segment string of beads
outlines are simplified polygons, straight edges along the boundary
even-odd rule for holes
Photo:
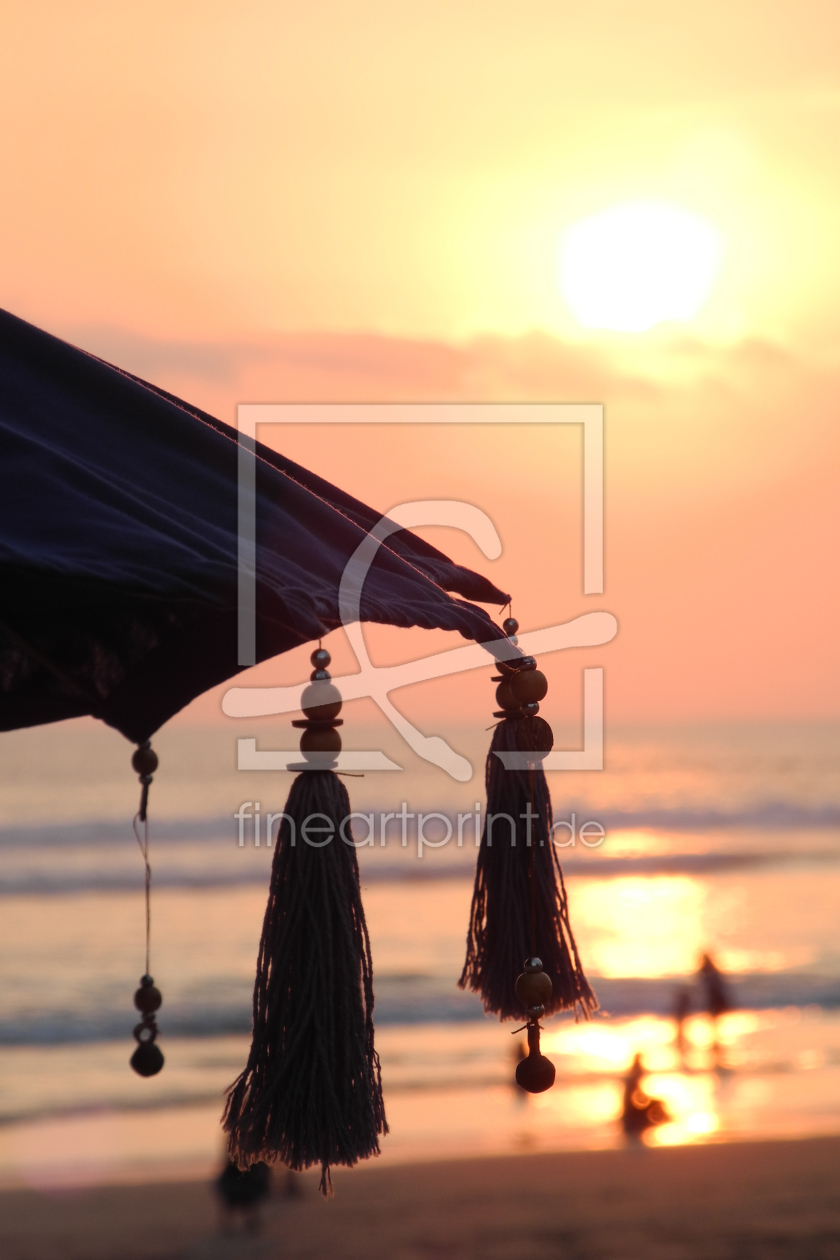
[[[341,736],[336,728],[344,724],[338,716],[343,705],[340,691],[333,685],[327,668],[331,661],[330,653],[320,646],[309,657],[314,669],[310,676],[310,684],[304,689],[301,699],[301,708],[305,716],[302,720],[293,720],[292,726],[304,729],[300,739],[300,748],[306,760],[314,769],[334,769],[342,746]]]
[[[500,674],[492,680],[497,682],[496,699],[499,709],[493,716],[508,720],[518,720],[516,744],[520,750],[536,754],[536,762],[553,747],[553,734],[548,723],[539,717],[539,702],[547,695],[548,683],[533,657],[524,657],[513,663],[499,662]],[[515,991],[527,1014],[528,1055],[519,1062],[516,1071],[516,1083],[528,1093],[540,1093],[550,1088],[555,1082],[555,1067],[540,1051],[540,1021],[553,990],[552,980],[545,971],[540,957],[532,956],[524,961],[524,970],[516,980]],[[532,849],[530,854],[531,916],[531,948],[534,955],[534,917],[535,877]],[[503,622],[503,631],[515,645],[519,623],[511,616]]]
[[[138,775],[142,786],[139,810],[134,823],[136,836],[144,859],[145,876],[146,948],[145,956],[146,970],[134,995],[134,1005],[143,1017],[133,1030],[133,1035],[138,1044],[129,1062],[134,1071],[144,1077],[150,1077],[160,1072],[164,1064],[164,1057],[156,1042],[158,1031],[155,1014],[162,1004],[162,996],[149,973],[150,961],[150,931],[151,921],[150,892],[151,872],[148,853],[148,825],[147,812],[149,789],[159,762],[148,740],[138,746],[132,757],[132,767]]]

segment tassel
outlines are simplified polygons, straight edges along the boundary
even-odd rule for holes
[[[569,920],[567,895],[553,840],[551,799],[540,760],[554,744],[550,726],[536,715],[539,706],[532,696],[544,696],[548,685],[532,658],[521,658],[518,671],[508,670],[498,681],[499,724],[495,728],[486,765],[487,806],[478,857],[467,942],[467,954],[459,986],[481,995],[485,1009],[505,1019],[521,1017],[523,1001],[516,994],[516,981],[524,960],[540,961],[552,987],[543,1004],[547,1015],[571,1008],[586,1019],[599,1006],[584,974]],[[527,769],[506,769],[498,753],[524,752],[532,754]]]
[[[229,1154],[239,1167],[279,1159],[295,1172],[320,1163],[322,1194],[331,1194],[330,1165],[350,1165],[379,1152],[379,1135],[387,1133],[379,1061],[374,1047],[372,970],[370,946],[361,900],[356,848],[344,840],[351,805],[345,787],[331,769],[309,769],[294,780],[283,816],[273,860],[269,898],[262,930],[253,1003],[253,1038],[247,1066],[229,1090],[222,1124],[229,1135]],[[311,716],[302,743],[320,745],[304,753],[313,765],[323,764],[341,748],[336,731],[325,737],[328,722],[334,723],[340,704],[305,704],[304,711]],[[324,699],[325,669],[316,683]],[[318,663],[329,655],[321,648]]]

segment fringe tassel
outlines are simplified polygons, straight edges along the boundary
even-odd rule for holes
[[[552,839],[553,815],[547,781],[537,758],[531,770],[506,770],[495,753],[522,750],[524,727],[531,719],[518,717],[504,718],[495,728],[487,760],[485,779],[487,799],[485,822],[479,851],[467,942],[467,955],[458,986],[481,995],[485,1009],[506,1019],[522,1017],[522,1005],[515,994],[515,983],[524,960],[537,955],[552,982],[552,995],[545,1003],[546,1015],[572,1008],[585,1019],[599,1006],[584,974],[571,928],[562,871]],[[533,814],[528,845],[528,810]],[[533,886],[529,876],[533,865]]]
[[[317,1163],[322,1167],[321,1192],[331,1194],[330,1165],[350,1165],[379,1152],[378,1136],[388,1131],[383,1104],[379,1060],[374,1047],[372,969],[369,939],[362,906],[355,848],[340,838],[339,827],[351,812],[346,788],[332,771],[305,771],[293,782],[274,853],[269,898],[263,925],[253,1003],[253,1039],[247,1066],[230,1088],[223,1119],[231,1157],[240,1166],[279,1159],[296,1172]],[[310,819],[310,844],[301,837],[301,824]]]

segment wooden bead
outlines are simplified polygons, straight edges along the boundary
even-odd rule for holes
[[[303,730],[300,741],[300,750],[305,753],[337,753],[341,751],[342,743],[340,734],[336,729],[326,728]]]
[[[525,971],[517,979],[515,987],[516,996],[525,1008],[546,1004],[552,996],[552,981],[545,971],[529,972]]]
[[[159,1073],[164,1065],[164,1057],[159,1047],[152,1041],[139,1043],[130,1060],[130,1065],[137,1074],[147,1078]]]
[[[527,1028],[527,1035],[529,1052],[528,1057],[520,1061],[516,1070],[516,1081],[519,1086],[530,1093],[541,1093],[551,1087],[555,1080],[555,1067],[540,1051],[540,1030],[537,1016],[530,1019]]]
[[[530,1093],[542,1093],[553,1086],[556,1074],[554,1066],[542,1053],[532,1051],[528,1056],[520,1061],[516,1069],[516,1081],[521,1088]]]
[[[132,766],[135,772],[140,776],[152,776],[158,767],[159,763],[157,755],[148,743],[139,746],[132,755]]]
[[[517,634],[519,627],[518,621],[514,617],[509,617],[503,621],[502,628],[505,634],[509,637]]]
[[[519,708],[519,704],[514,698],[512,694],[509,682],[505,680],[498,684],[495,695],[497,705],[501,709],[514,711]]]
[[[313,651],[310,657],[311,664],[317,669],[326,669],[331,662],[331,655],[326,649],[320,648]]]
[[[141,981],[141,987],[136,990],[134,997],[134,1004],[137,1010],[145,1014],[149,1014],[159,1009],[162,1003],[162,996],[159,990],[153,985],[152,978],[148,976],[144,976]]]
[[[543,971],[543,965],[541,959],[538,957],[531,957],[533,958],[526,959],[523,965],[523,970],[526,972],[531,973]]]
[[[511,681],[511,692],[519,704],[538,702],[544,698],[548,690],[547,679],[543,673],[536,669],[530,670],[521,670],[514,675]]]
[[[539,712],[539,704],[535,702],[530,703],[525,703],[521,705],[521,711],[524,717],[536,717]]]
[[[553,733],[550,725],[538,716],[528,718],[519,723],[516,732],[516,744],[519,751],[533,753],[537,759],[548,753],[553,748]]]
[[[325,681],[317,681],[306,687],[302,694],[301,705],[304,714],[309,718],[321,721],[328,721],[338,716],[342,706],[341,694],[335,686]]]

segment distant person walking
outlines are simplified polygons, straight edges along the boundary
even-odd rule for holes
[[[718,1036],[718,1019],[732,1007],[724,977],[708,953],[702,955],[699,977],[704,993],[704,1003],[713,1025],[713,1051],[716,1063],[720,1064],[720,1046]]]
[[[237,1213],[241,1215],[248,1232],[256,1234],[260,1231],[262,1206],[269,1197],[271,1188],[271,1168],[260,1161],[241,1171],[233,1161],[229,1161],[215,1183],[222,1210],[221,1228],[224,1233],[231,1233]]]

